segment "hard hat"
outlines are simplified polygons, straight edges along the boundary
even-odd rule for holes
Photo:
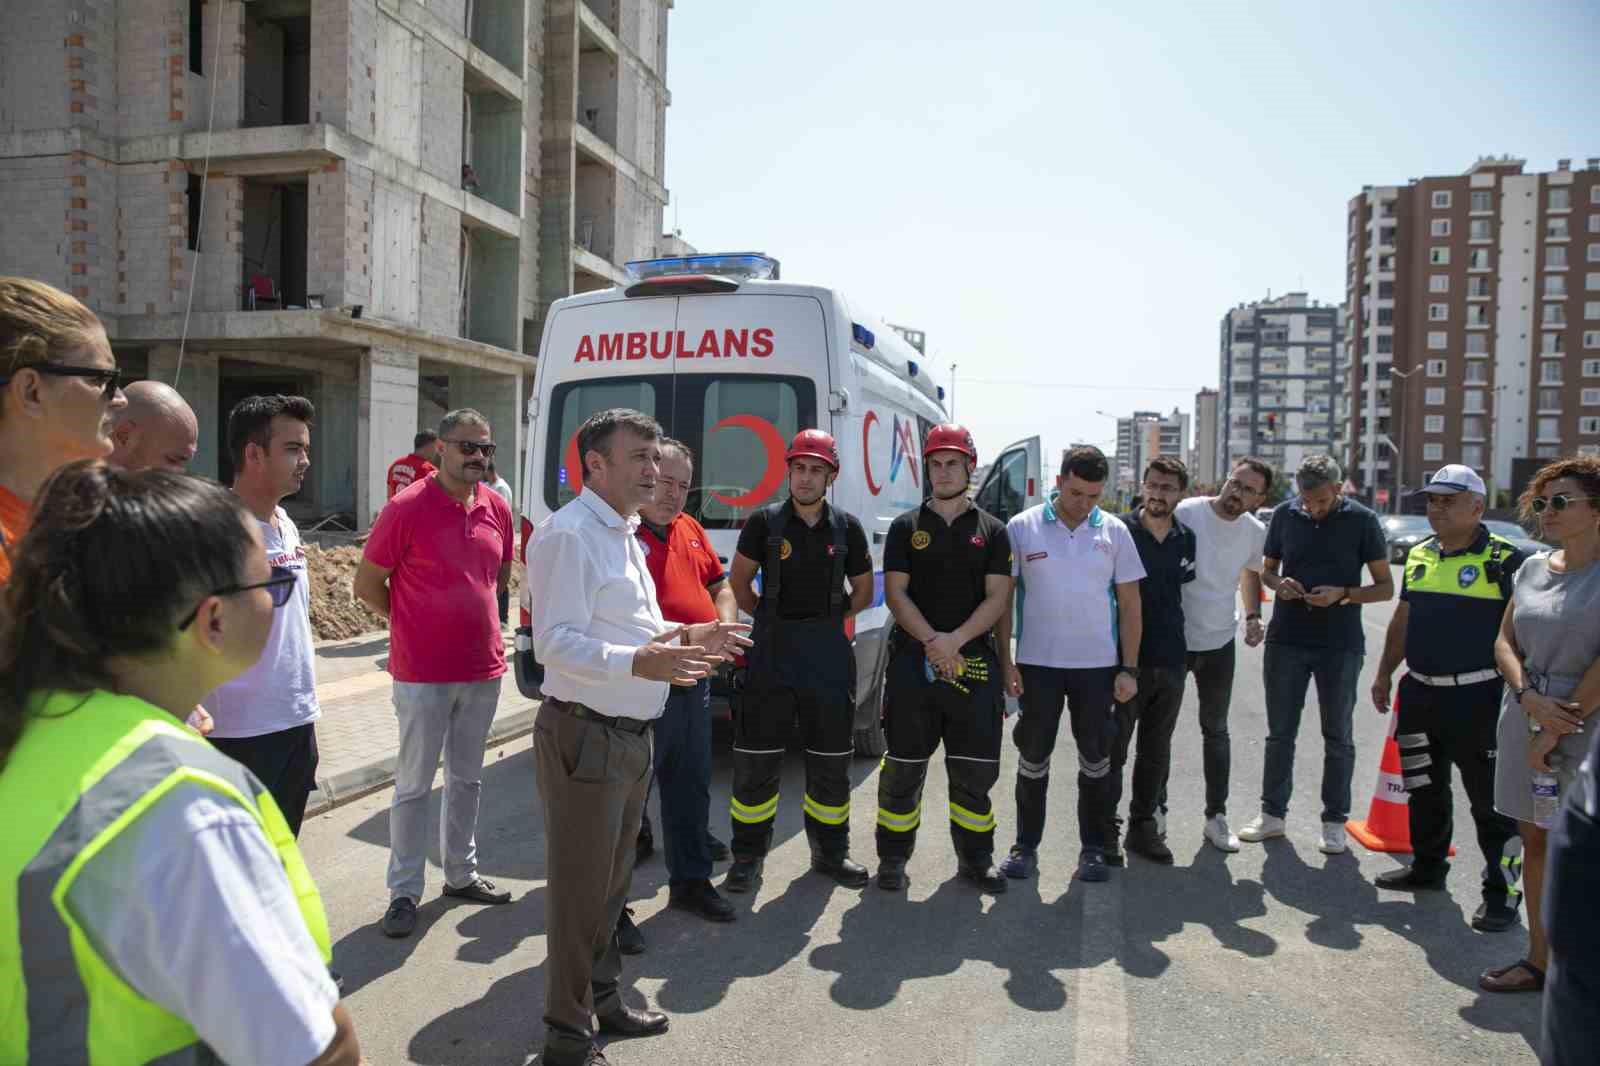
[[[796,435],[786,451],[785,458],[786,463],[800,457],[809,457],[819,459],[830,465],[835,472],[839,472],[840,464],[837,446],[831,435],[819,429],[803,429]]]
[[[944,450],[952,450],[965,454],[976,464],[978,458],[973,438],[966,428],[957,424],[941,424],[935,426],[929,431],[923,451],[924,460],[935,451]]]

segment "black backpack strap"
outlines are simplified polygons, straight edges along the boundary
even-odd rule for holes
[[[765,510],[765,519],[767,524],[766,555],[763,567],[762,612],[772,617],[776,616],[780,587],[781,553],[787,522],[793,510],[789,500],[769,505]]]
[[[843,616],[845,602],[843,590],[847,552],[847,523],[845,513],[839,509],[830,505],[828,509],[831,520],[833,539],[831,578],[829,589],[829,617]]]

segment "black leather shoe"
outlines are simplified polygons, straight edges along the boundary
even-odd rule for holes
[[[600,1031],[611,1035],[624,1036],[641,1036],[658,1034],[667,1031],[670,1022],[666,1014],[657,1011],[633,1009],[624,1005],[604,1015],[597,1016]]]
[[[871,877],[866,868],[845,856],[830,858],[817,854],[813,854],[811,865],[812,869],[831,878],[841,886],[849,888],[859,888],[867,885]]]
[[[710,921],[719,922],[730,922],[736,919],[735,909],[716,890],[709,880],[673,885],[669,892],[668,906],[694,913]]]
[[[762,875],[763,859],[736,859],[726,875],[723,886],[726,891],[740,893],[752,891]]]
[[[485,904],[503,904],[511,901],[510,891],[498,890],[493,882],[479,876],[466,886],[458,888],[447,885],[443,888],[443,895]]]
[[[889,891],[898,891],[904,889],[909,881],[906,875],[906,860],[898,858],[880,858],[880,864],[876,878],[877,886],[881,889]]]
[[[1414,891],[1444,889],[1446,885],[1447,870],[1417,870],[1415,865],[1385,872],[1377,876],[1374,881],[1377,886],[1384,889]]]
[[[539,1060],[542,1066],[609,1066],[609,1062],[598,1047],[592,1045],[577,1052],[552,1050],[548,1045],[542,1050]]]
[[[728,845],[707,831],[707,845],[711,860],[715,862],[725,862],[731,858],[731,852]]]
[[[992,894],[1002,894],[1008,890],[1008,878],[997,870],[992,864],[985,862],[981,864],[975,862],[958,864],[958,875],[983,890]]]
[[[1036,853],[1017,847],[1013,847],[1008,856],[1002,863],[999,871],[1008,878],[1022,880],[1034,876],[1037,871],[1037,858]]]
[[[1174,854],[1158,833],[1155,822],[1151,820],[1138,822],[1130,826],[1125,843],[1127,850],[1157,864],[1170,865],[1174,862]]]
[[[632,920],[632,909],[625,907],[619,916],[615,933],[619,952],[625,955],[637,955],[643,953],[646,947],[644,938]]]
[[[1085,882],[1103,882],[1109,880],[1110,874],[1104,856],[1100,851],[1092,849],[1085,849],[1080,856],[1077,874],[1078,879]]]
[[[418,919],[416,903],[408,897],[401,896],[393,899],[382,921],[381,927],[384,935],[393,938],[402,938],[410,936],[415,929]]]
[[[1479,931],[1492,932],[1502,932],[1514,927],[1518,922],[1517,904],[1483,901],[1475,912],[1470,922],[1472,928]],[[1520,896],[1514,897],[1520,904]]]

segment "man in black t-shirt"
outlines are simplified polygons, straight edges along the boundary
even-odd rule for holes
[[[753,513],[741,531],[730,579],[739,606],[754,617],[744,685],[736,713],[731,810],[734,861],[723,887],[740,893],[753,888],[770,847],[785,746],[798,714],[806,747],[806,789],[802,809],[814,867],[847,887],[861,887],[868,880],[866,869],[848,858],[849,764],[854,752],[855,653],[844,630],[845,620],[870,605],[873,589],[871,561],[865,533],[857,517],[831,507],[824,498],[839,470],[837,447],[829,434],[813,429],[801,431],[788,448],[789,499]],[[758,570],[763,580],[759,597],[753,584]]]
[[[884,548],[885,599],[895,619],[885,684],[884,721],[888,748],[880,775],[876,838],[880,864],[877,884],[888,891],[902,888],[920,820],[926,767],[942,739],[945,744],[951,830],[960,876],[995,894],[1005,891],[1008,880],[993,868],[994,815],[989,794],[998,777],[1003,715],[1003,690],[991,631],[1005,609],[1011,586],[1011,552],[1005,524],[967,500],[967,488],[978,457],[969,431],[957,425],[939,425],[930,430],[923,452],[932,499],[893,520]]]

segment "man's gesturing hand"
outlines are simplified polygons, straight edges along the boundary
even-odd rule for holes
[[[691,625],[684,627],[690,643],[704,647],[705,658],[715,661],[728,661],[741,649],[754,645],[747,635],[752,627],[749,623],[716,621]]]
[[[637,677],[687,687],[692,686],[708,675],[712,667],[704,647],[697,645],[683,646],[676,643],[653,641],[635,649],[632,662],[632,674]],[[667,635],[667,639],[676,640],[677,631]]]

